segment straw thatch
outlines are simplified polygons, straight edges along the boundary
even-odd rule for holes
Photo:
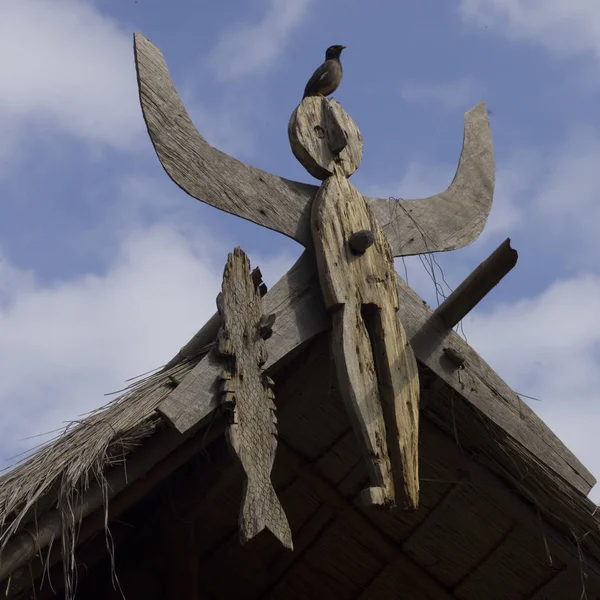
[[[74,566],[73,559],[80,519],[75,518],[77,504],[92,484],[97,484],[106,492],[104,473],[114,465],[125,464],[128,457],[143,441],[154,433],[161,420],[155,411],[157,407],[173,388],[173,378],[181,380],[207,352],[207,347],[203,352],[130,385],[122,395],[103,407],[91,413],[83,420],[70,423],[63,433],[24,458],[11,470],[0,478],[0,567],[2,563],[2,554],[13,536],[22,531],[30,531],[35,538],[37,521],[44,512],[57,507],[62,518],[61,541],[66,589],[70,590]]]

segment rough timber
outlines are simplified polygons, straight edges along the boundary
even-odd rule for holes
[[[332,354],[341,391],[370,470],[370,485],[361,496],[366,505],[404,506],[413,509],[418,507],[419,486],[418,463],[419,381],[416,361],[401,322],[397,317],[398,295],[393,259],[388,241],[364,198],[348,179],[359,166],[362,154],[362,135],[351,118],[334,99],[307,96],[293,112],[287,129],[293,154],[307,170],[324,180],[313,200],[311,211],[311,228],[320,283],[326,307],[332,318]],[[370,232],[371,242],[364,250],[353,250],[349,241],[360,232]]]
[[[286,548],[293,549],[291,532],[283,509],[271,482],[271,474],[277,446],[277,434],[274,397],[272,389],[273,382],[262,370],[267,357],[265,342],[261,330],[263,319],[259,288],[250,276],[250,264],[246,254],[238,247],[228,257],[223,278],[222,291],[219,297],[219,312],[223,320],[217,339],[216,349],[223,364],[221,375],[221,401],[231,410],[232,422],[227,432],[227,438],[244,471],[245,482],[240,517],[240,539],[244,543],[255,537],[264,529],[269,529]]]

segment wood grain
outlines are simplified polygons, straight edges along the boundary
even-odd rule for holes
[[[361,194],[343,175],[335,174],[324,181],[313,203],[312,227],[320,281],[326,307],[333,312],[333,338],[332,351],[340,384],[357,433],[363,441],[367,457],[371,464],[372,487],[364,497],[368,504],[404,502],[410,508],[418,507],[418,449],[419,383],[416,361],[401,323],[397,317],[398,296],[395,272],[389,244]],[[367,229],[374,233],[374,243],[363,255],[357,256],[351,250],[348,241],[354,232]]]
[[[356,171],[362,159],[363,145],[362,135],[354,122],[337,101],[319,96],[306,97],[292,113],[288,126],[288,135],[293,154],[309,173],[322,181],[337,171],[348,178]]]
[[[287,235],[307,248],[311,245],[309,206],[318,187],[285,179],[253,167],[221,152],[206,142],[192,122],[173,84],[161,51],[142,35],[137,32],[134,37],[134,50],[141,107],[149,135],[160,162],[171,179],[189,195],[212,206]],[[472,243],[483,230],[492,205],[495,169],[490,127],[484,103],[480,103],[465,113],[463,146],[456,174],[448,189],[440,194],[419,200],[390,200],[386,198],[366,198],[388,239],[394,256],[458,249]]]
[[[266,342],[268,356],[265,368],[270,368],[301,345],[320,333],[330,328],[330,321],[324,308],[313,257],[304,252],[289,271],[271,288],[263,299],[264,313],[276,315],[272,337]],[[213,348],[187,375],[160,405],[158,411],[181,433],[187,432],[203,420],[208,418],[219,405],[218,382],[221,367],[217,353]],[[204,326],[179,352],[169,364],[176,360],[184,360],[197,354],[207,343]],[[209,321],[213,340],[222,321],[217,312]]]
[[[239,521],[241,542],[245,543],[265,529],[270,530],[285,548],[293,549],[292,536],[288,521],[271,481],[271,474],[277,446],[274,395],[272,389],[273,381],[262,371],[267,355],[265,342],[260,333],[261,322],[263,317],[259,290],[250,276],[250,265],[247,255],[239,248],[229,255],[225,269],[220,300],[220,312],[223,322],[218,334],[216,350],[224,363],[221,379],[222,402],[231,408],[234,421],[227,431],[228,441],[244,470],[245,478],[242,505]]]

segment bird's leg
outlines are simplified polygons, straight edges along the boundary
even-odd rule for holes
[[[365,505],[395,504],[390,458],[387,446],[385,428],[379,394],[376,370],[369,336],[361,315],[360,306],[353,303],[342,305],[333,312],[332,333],[332,345],[338,380],[347,409],[355,431],[360,439],[363,450],[366,454],[371,487],[363,491],[361,498]]]

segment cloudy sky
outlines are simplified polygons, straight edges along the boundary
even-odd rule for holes
[[[444,190],[453,177],[462,142],[463,112],[483,99],[490,110],[497,165],[497,187],[492,214],[482,238],[466,249],[435,256],[452,288],[508,236],[520,255],[518,266],[463,324],[467,339],[517,392],[538,398],[531,406],[598,477],[600,473],[600,318],[600,199],[596,191],[600,161],[600,4],[595,0],[472,0],[401,3],[390,0],[225,0],[208,4],[187,0],[0,0],[0,290],[0,406],[0,458],[6,466],[12,456],[37,443],[29,437],[52,430],[107,401],[105,394],[123,386],[125,380],[167,362],[213,312],[227,252],[241,244],[272,286],[300,255],[301,247],[279,235],[206,206],[182,193],[163,172],[146,134],[138,102],[131,33],[140,31],[163,50],[175,83],[201,133],[218,148],[263,169],[297,180],[311,180],[290,153],[287,137],[288,117],[300,100],[304,84],[331,44],[344,44],[344,81],[335,95],[359,126],[365,139],[364,159],[353,181],[367,195],[418,197]],[[437,300],[427,261],[409,259],[397,269],[434,306]]]

